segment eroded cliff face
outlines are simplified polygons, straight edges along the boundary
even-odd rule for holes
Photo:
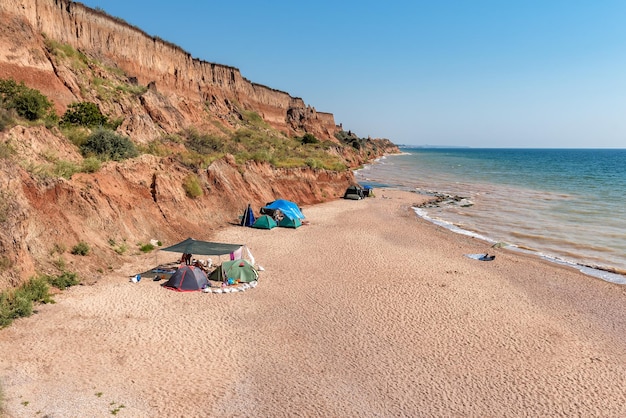
[[[254,83],[244,78],[237,68],[196,59],[176,45],[148,35],[136,27],[78,3],[65,0],[3,0],[0,4],[0,15],[4,27],[0,29],[0,75],[12,77],[40,90],[54,101],[60,114],[70,102],[87,100],[98,102],[98,96],[81,88],[81,82],[67,64],[51,56],[45,45],[45,39],[70,46],[92,58],[122,70],[125,78],[140,86],[151,86],[143,106],[132,106],[122,100],[113,107],[108,103],[98,103],[116,116],[133,114],[122,129],[136,136],[149,137],[159,133],[176,131],[190,125],[198,126],[207,125],[207,107],[212,119],[226,125],[236,116],[233,102],[246,109],[255,111],[273,127],[291,136],[310,132],[320,139],[335,141],[334,133],[338,130],[332,114],[318,112],[299,98],[292,97],[287,93]],[[150,104],[155,101],[160,102],[158,107],[168,109],[168,114],[155,115]]]
[[[307,168],[277,169],[268,164],[249,162],[241,167],[229,155],[214,162],[206,169],[192,172],[175,158],[146,155],[120,163],[108,162],[98,172],[74,174],[69,180],[42,174],[54,160],[79,165],[84,161],[76,147],[55,128],[15,126],[0,133],[0,290],[20,284],[37,273],[56,274],[64,270],[78,272],[85,283],[96,281],[137,254],[139,245],[154,239],[170,243],[189,237],[208,239],[214,230],[235,221],[249,203],[257,211],[263,205],[278,198],[290,199],[303,206],[341,197],[347,186],[355,182],[351,171],[338,172]],[[12,78],[40,91],[54,102],[58,114],[62,114],[69,103],[80,101],[95,102],[109,117],[122,119],[118,132],[128,135],[136,144],[146,143],[167,133],[174,133],[191,126],[203,132],[222,132],[236,129],[244,111],[256,112],[271,126],[291,136],[308,132],[320,139],[336,141],[334,134],[339,130],[332,114],[318,112],[298,97],[247,81],[236,68],[197,60],[176,46],[149,36],[140,30],[110,16],[66,0],[1,0],[0,8],[0,78]],[[387,140],[374,140],[366,148],[338,146],[330,151],[342,157],[351,168],[385,153],[398,152],[397,147]],[[183,188],[184,179],[195,174],[201,183],[202,195],[191,199]],[[80,241],[86,242],[92,250],[87,257],[71,254],[70,249]]]
[[[0,136],[0,143],[9,144],[18,154],[16,159],[0,159],[0,212],[4,217],[0,231],[0,258],[10,269],[0,270],[0,289],[16,285],[37,273],[58,274],[61,262],[68,270],[78,272],[85,282],[94,282],[138,253],[140,243],[146,244],[154,238],[168,244],[187,237],[206,239],[217,229],[237,221],[249,203],[257,213],[263,205],[280,197],[288,198],[304,206],[342,196],[346,186],[353,181],[352,172],[338,172],[306,168],[276,169],[265,163],[249,162],[242,168],[229,156],[216,161],[206,169],[195,172],[202,185],[203,195],[194,199],[187,196],[182,184],[190,172],[173,159],[145,155],[122,163],[107,162],[97,173],[77,173],[70,179],[40,180],[16,161],[28,161],[32,164],[46,164],[46,156],[53,152],[70,160],[82,158],[71,145],[43,127],[29,128],[18,126]],[[70,249],[82,240],[92,248],[87,257],[70,254]],[[121,246],[128,248],[123,254],[115,253]]]

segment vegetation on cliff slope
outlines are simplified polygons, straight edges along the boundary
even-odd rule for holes
[[[56,114],[54,103],[39,91],[10,79],[0,79],[0,170],[21,174],[0,185],[0,278],[15,288],[27,278],[10,273],[19,265],[28,265],[29,271],[69,274],[65,260],[67,239],[89,239],[94,251],[89,253],[99,273],[111,266],[109,259],[127,252],[126,239],[144,240],[149,233],[148,229],[129,232],[118,215],[133,206],[106,194],[97,184],[107,184],[107,175],[121,172],[121,188],[131,185],[125,196],[139,192],[135,198],[144,204],[136,219],[159,212],[168,222],[182,228],[173,214],[167,218],[157,197],[161,191],[171,198],[180,189],[193,206],[204,206],[217,188],[227,189],[233,179],[250,185],[249,198],[260,200],[267,196],[266,190],[297,193],[295,182],[281,178],[270,185],[243,177],[244,172],[268,173],[266,165],[285,170],[273,170],[282,176],[286,173],[311,174],[312,170],[301,170],[297,168],[312,168],[317,181],[309,181],[311,187],[303,198],[315,202],[337,195],[330,184],[348,183],[352,177],[349,170],[394,148],[390,141],[359,138],[351,132],[337,132],[335,141],[317,139],[310,131],[291,136],[273,127],[254,109],[249,109],[230,97],[227,104],[228,115],[215,116],[208,103],[189,103],[189,115],[180,115],[171,104],[173,99],[153,89],[138,85],[137,81],[109,61],[105,62],[52,40],[46,40],[47,53],[65,86],[72,86],[72,94],[82,99],[68,105],[63,114]],[[79,225],[91,209],[90,205],[109,208],[108,219],[98,210],[84,228],[64,228],[65,237],[35,236],[27,246],[23,228],[37,214],[43,214],[37,228],[48,231],[71,218]],[[44,301],[12,293],[0,295],[0,322],[17,317],[15,312],[30,312],[29,303]],[[172,176],[159,174],[149,180],[136,176],[137,182],[128,182],[126,175],[137,167],[145,167],[144,160],[174,172]],[[219,167],[218,181],[207,182],[212,167]],[[107,237],[112,248],[103,249],[101,244]],[[145,120],[147,125],[131,125],[136,120]],[[67,206],[55,205],[55,199],[61,199]],[[101,225],[111,226],[115,233],[102,229]],[[91,176],[74,176],[78,173],[98,173]],[[137,133],[136,126],[150,128]],[[329,174],[316,169],[325,169],[337,172]],[[88,268],[77,262],[73,268]],[[59,249],[45,254],[51,246]],[[113,238],[123,245],[111,244]],[[201,120],[196,125],[188,120]],[[231,173],[227,180],[223,172]]]
[[[0,79],[0,103],[3,109],[3,113],[0,119],[0,129],[2,129],[11,121],[10,112],[15,112],[16,115],[29,121],[34,121],[46,118],[56,122],[56,115],[51,101],[37,90],[29,88],[22,82],[18,83],[14,80]]]
[[[273,128],[253,109],[246,109],[234,100],[230,100],[231,113],[226,121],[215,119],[208,106],[204,108],[206,125],[212,124],[217,128],[211,130],[188,126],[175,132],[166,131],[161,135],[149,138],[142,151],[162,156],[176,154],[187,166],[204,168],[214,160],[231,153],[239,164],[249,160],[269,163],[276,167],[299,167],[306,166],[340,171],[347,169],[354,158],[345,158],[347,153],[358,157],[361,162],[377,156],[377,141],[362,140],[362,146],[354,147],[354,138],[342,135],[339,142],[309,140],[312,135],[305,133],[300,137],[291,137]],[[77,113],[81,113],[83,126],[95,126],[87,123],[88,115],[95,116],[94,105],[104,113],[113,112],[122,107],[142,107],[141,97],[148,92],[146,87],[138,85],[136,78],[126,74],[112,63],[107,63],[76,50],[69,46],[46,38],[46,47],[56,66],[70,69],[86,101],[93,103],[89,109],[87,104],[72,104],[62,119],[63,123],[76,120]],[[115,118],[111,114],[104,116],[101,126],[115,130],[122,122],[124,115]],[[151,92],[159,97],[159,92]]]
[[[278,168],[305,167],[320,168],[338,171],[346,170],[349,166],[344,156],[347,152],[356,154],[366,149],[366,159],[372,157],[377,152],[376,145],[368,147],[368,141],[342,131],[336,136],[341,142],[320,141],[311,134],[306,132],[302,137],[289,137],[271,127],[254,111],[240,110],[238,127],[228,134],[204,133],[193,127],[152,139],[137,148],[131,139],[113,131],[120,125],[120,120],[113,120],[101,112],[95,102],[73,102],[60,118],[55,114],[50,101],[38,91],[17,83],[13,80],[0,80],[0,132],[16,124],[44,123],[48,129],[59,128],[68,141],[74,144],[85,158],[93,157],[102,162],[111,160],[117,161],[138,156],[140,152],[162,157],[173,156],[182,164],[192,169],[205,168],[213,161],[228,154],[234,155],[236,163],[243,164],[247,161],[266,162]],[[54,161],[55,168],[46,172],[51,176],[71,177],[73,173],[81,171],[92,172],[97,165],[91,159],[82,166],[73,167],[62,161]],[[2,154],[6,159],[10,145],[4,144]],[[42,170],[31,169],[41,174]]]
[[[136,85],[136,81],[118,68],[90,57],[68,46],[46,38],[46,47],[56,66],[64,66],[70,70],[79,86],[81,93],[87,100],[70,104],[60,118],[55,113],[51,101],[39,92],[13,80],[0,80],[0,132],[18,123],[27,124],[40,123],[51,129],[58,128],[67,139],[80,149],[85,157],[95,157],[101,161],[131,158],[138,155],[132,140],[115,132],[125,118],[105,114],[107,109],[116,109],[122,107],[142,106],[140,98],[147,90]],[[290,137],[272,127],[254,110],[243,109],[237,102],[231,102],[232,112],[227,125],[219,124],[219,128],[209,132],[190,125],[176,132],[165,132],[146,141],[137,147],[139,152],[162,156],[174,156],[184,165],[192,169],[205,168],[213,161],[227,154],[233,155],[237,163],[242,164],[248,161],[266,162],[278,168],[303,167],[319,168],[341,171],[353,166],[355,160],[361,162],[379,155],[376,142],[358,138],[352,134],[341,132],[337,134],[338,142],[320,141],[308,132],[300,137]],[[81,167],[50,170],[50,176],[61,174],[65,178],[78,171],[93,171],[93,162],[86,167]],[[218,124],[207,109],[206,118],[208,123]],[[57,161],[55,165],[63,164]]]

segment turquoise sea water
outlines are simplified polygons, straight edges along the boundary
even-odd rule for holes
[[[475,236],[494,243],[503,242],[520,251],[529,251],[555,262],[573,265],[588,274],[618,283],[626,284],[626,166],[626,149],[484,149],[462,148],[406,148],[404,154],[385,157],[355,173],[357,180],[364,185],[397,187],[426,194],[442,194],[464,198],[446,200],[441,205],[415,210],[418,215],[455,231]]]

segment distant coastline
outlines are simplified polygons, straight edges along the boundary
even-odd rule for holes
[[[414,145],[400,144],[402,145],[398,145],[397,144],[398,148],[405,149],[421,149],[425,148],[432,149],[446,148],[455,149],[460,149],[473,148],[469,146],[465,146],[443,145],[430,145],[426,144],[420,145]]]

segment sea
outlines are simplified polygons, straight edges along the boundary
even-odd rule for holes
[[[355,172],[355,177],[361,185],[381,189],[389,187],[411,191],[436,198],[437,203],[414,209],[417,216],[458,233],[469,235],[485,241],[489,244],[529,253],[553,262],[568,265],[588,275],[618,284],[626,284],[626,149],[530,149],[424,148],[401,148],[402,153],[383,157]]]

